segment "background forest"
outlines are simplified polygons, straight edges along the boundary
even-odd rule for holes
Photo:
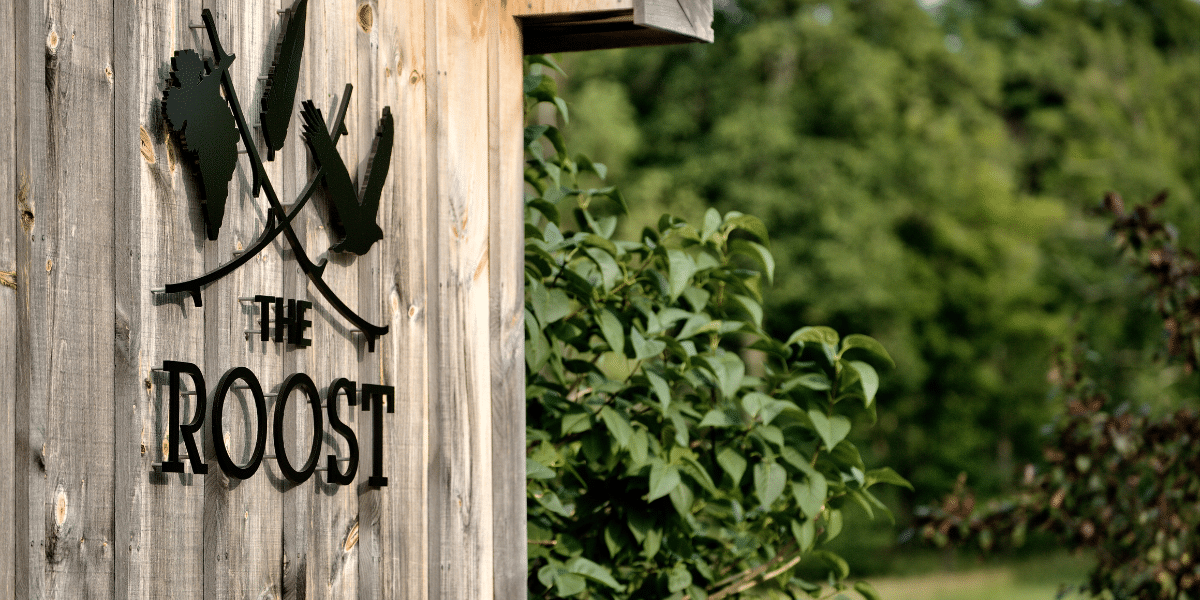
[[[559,91],[569,104],[571,120],[560,125],[574,147],[608,166],[608,182],[622,189],[632,215],[621,226],[628,237],[668,212],[701,223],[708,207],[758,216],[767,224],[776,263],[774,284],[764,293],[763,327],[780,340],[803,325],[829,325],[843,334],[868,334],[881,342],[896,363],[879,387],[878,424],[856,441],[867,463],[892,465],[916,489],[889,488],[884,500],[895,508],[898,524],[851,526],[838,542],[856,574],[887,573],[910,548],[912,510],[950,494],[961,474],[982,499],[1013,490],[1026,463],[1041,461],[1049,424],[1063,410],[1052,362],[1056,350],[1086,335],[1093,375],[1113,397],[1160,413],[1195,404],[1199,382],[1184,366],[1164,365],[1162,322],[1142,295],[1145,285],[1114,248],[1109,219],[1096,214],[1106,191],[1117,190],[1133,204],[1166,190],[1170,198],[1159,213],[1177,227],[1182,248],[1196,248],[1200,233],[1200,4],[1192,0],[828,0],[716,0],[715,44],[561,55]]]

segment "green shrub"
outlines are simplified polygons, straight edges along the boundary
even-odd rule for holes
[[[821,547],[840,533],[844,506],[853,502],[869,514],[888,511],[870,491],[878,483],[908,486],[891,468],[868,469],[848,436],[854,428],[874,425],[879,368],[893,364],[887,352],[870,336],[841,336],[828,327],[804,327],[781,342],[763,331],[762,284],[771,282],[774,266],[765,226],[754,216],[710,210],[696,227],[666,214],[636,240],[612,240],[619,215],[627,211],[623,197],[613,188],[582,189],[580,179],[605,177],[605,168],[581,156],[569,157],[559,129],[548,125],[527,126],[526,270],[527,451],[531,594],[550,597],[720,599],[751,589],[778,597],[798,597],[841,584],[849,574],[846,561]],[[534,67],[525,84],[529,108],[546,101],[568,115],[552,79]],[[821,564],[826,575],[819,581],[800,580],[794,569],[803,561],[806,573]],[[855,586],[868,597],[875,595],[868,584]],[[532,62],[554,67],[541,56]]]

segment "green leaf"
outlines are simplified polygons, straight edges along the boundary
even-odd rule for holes
[[[563,159],[567,157],[566,145],[560,129],[556,127],[550,126],[543,135],[548,140],[549,140],[555,149],[557,156]]]
[[[558,496],[553,492],[547,491],[535,496],[535,499],[541,506],[554,513],[567,518],[572,517],[572,511],[568,510],[562,503]]]
[[[763,310],[761,304],[751,297],[743,295],[733,295],[734,299],[738,301],[751,317],[753,322],[756,326],[761,327],[763,318]]]
[[[821,373],[807,373],[797,377],[793,377],[783,384],[780,389],[785,392],[800,386],[816,391],[825,391],[831,389],[832,383],[827,376]]]
[[[570,573],[557,573],[554,578],[554,582],[560,596],[572,596],[581,593],[586,590],[586,581],[582,576]]]
[[[623,354],[625,338],[624,329],[619,318],[608,308],[604,308],[600,310],[597,318],[598,324],[606,341],[612,350],[618,354]]]
[[[630,338],[634,352],[634,358],[640,360],[656,357],[666,349],[666,343],[658,340],[647,340],[636,328],[632,328],[630,334]]]
[[[696,272],[696,265],[691,256],[681,250],[667,249],[670,293],[671,300],[676,300],[686,288],[690,286],[692,278]]]
[[[836,347],[839,337],[838,333],[831,328],[823,326],[806,326],[794,332],[787,341],[785,345],[791,345],[798,342],[809,343],[818,343]]]
[[[623,550],[628,540],[615,521],[610,521],[604,531],[604,541],[611,557],[616,557]]]
[[[782,493],[787,482],[786,470],[775,462],[760,462],[754,466],[754,482],[756,495],[763,507],[769,507]]]
[[[816,518],[827,499],[828,487],[825,477],[814,469],[807,473],[804,482],[794,482],[791,488],[798,505],[805,516],[811,519]]]
[[[837,580],[842,580],[849,576],[850,571],[848,563],[842,558],[831,552],[823,550],[813,551],[812,556],[820,559],[827,563],[832,570],[834,575]]]
[[[630,440],[630,454],[633,461],[633,466],[638,467],[645,464],[649,455],[649,438],[647,432],[643,429],[636,429]]]
[[[869,519],[874,519],[874,510],[871,504],[862,494],[861,490],[850,490],[848,493],[851,498],[862,508],[867,515]]]
[[[524,127],[524,146],[528,147],[543,135],[550,129],[550,125],[532,125]]]
[[[716,427],[721,428],[734,426],[738,424],[738,420],[730,415],[726,409],[711,409],[705,415],[697,427]]]
[[[816,431],[827,448],[832,450],[851,431],[851,421],[842,415],[827,416],[821,411],[811,408],[807,413]]]
[[[570,572],[604,584],[614,589],[619,590],[623,588],[613,577],[609,569],[598,564],[586,558],[580,557],[576,557],[567,563],[566,568]]]
[[[912,491],[914,490],[912,484],[889,467],[883,467],[867,471],[866,474],[864,486],[869,487],[877,483],[885,483],[905,487]]]
[[[629,448],[629,443],[633,433],[633,428],[623,415],[620,414],[609,406],[605,406],[601,408],[600,414],[609,432],[612,436],[622,448]]]
[[[707,240],[721,227],[721,217],[718,211],[714,208],[710,207],[706,211],[704,219],[703,229],[701,233],[701,240]]]
[[[564,99],[556,96],[553,100],[554,103],[563,117],[563,123],[568,125],[569,121],[568,109]]]
[[[557,573],[559,567],[556,564],[552,563],[543,566],[538,572],[538,578],[541,583],[548,588],[552,586],[554,582],[554,578]]]
[[[694,499],[694,495],[689,486],[685,483],[681,481],[681,483],[671,490],[668,496],[679,515],[686,518],[690,514]]]
[[[732,479],[735,487],[739,485],[747,466],[747,461],[741,454],[731,447],[726,447],[717,453],[717,462],[722,468]]]
[[[752,259],[762,268],[762,272],[767,278],[767,282],[772,282],[775,268],[775,262],[773,256],[769,250],[761,244],[747,240],[736,239],[729,242],[729,249],[730,253],[744,255]]]
[[[856,349],[864,351],[875,357],[879,358],[891,367],[895,366],[893,359],[880,343],[871,337],[859,334],[852,334],[847,336],[842,342],[842,349],[839,357],[844,354],[849,350]]]
[[[656,528],[652,528],[646,532],[645,540],[643,543],[643,555],[649,558],[654,557],[660,549],[663,536],[663,530]]]
[[[652,466],[649,478],[649,494],[647,500],[651,502],[668,494],[678,485],[681,483],[678,467],[664,463],[660,461],[656,461]]]
[[[857,581],[853,587],[858,593],[863,596],[864,600],[882,600],[881,596],[869,582],[865,581]]]
[[[531,66],[535,64],[539,64],[544,65],[556,71],[561,75],[565,77],[566,73],[560,68],[550,55],[528,55],[526,58]]]
[[[554,471],[541,463],[536,461],[531,458],[527,458],[526,477],[532,479],[552,479],[557,475]]]
[[[540,319],[544,326],[557,321],[568,315],[570,311],[570,302],[566,292],[560,289],[550,289],[548,292],[547,302],[544,310],[543,319]]]
[[[832,509],[826,512],[826,516],[827,525],[825,537],[825,541],[827,542],[835,538],[839,534],[842,529],[843,522],[841,510]]]
[[[561,424],[561,435],[565,436],[575,433],[579,433],[591,429],[591,413],[581,408],[578,410],[567,414],[563,416]]]
[[[725,227],[732,229],[740,229],[754,236],[763,244],[769,244],[770,242],[767,228],[763,222],[756,217],[739,213],[731,212],[726,215]]]
[[[533,198],[527,201],[526,206],[536,210],[543,214],[549,222],[554,223],[559,222],[560,216],[557,207],[553,204],[541,198]]]
[[[869,364],[861,361],[848,361],[848,363],[858,374],[860,378],[865,398],[864,403],[865,406],[870,406],[874,399],[879,387],[879,380],[878,375],[874,368]]]
[[[672,570],[668,573],[668,590],[673,593],[682,591],[692,584],[692,575],[683,562],[676,564]]]
[[[596,264],[600,268],[603,288],[606,292],[611,291],[616,282],[622,277],[620,268],[617,264],[612,255],[602,249],[594,247],[588,247],[583,250]]]
[[[652,389],[659,400],[664,411],[669,407],[671,400],[670,387],[664,378],[652,371],[646,371],[647,378],[649,379]]]
[[[592,161],[589,157],[581,154],[575,157],[575,161],[578,166],[581,173],[586,172],[592,172],[602,180],[606,178],[607,168],[605,164]]]
[[[800,550],[806,552],[812,549],[815,538],[815,523],[813,519],[807,518],[802,521],[792,520],[791,525],[792,532]]]

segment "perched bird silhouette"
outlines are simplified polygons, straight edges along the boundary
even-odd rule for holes
[[[333,230],[344,238],[329,249],[335,252],[350,252],[363,256],[377,240],[382,239],[383,233],[376,221],[383,185],[389,169],[393,139],[393,122],[389,107],[384,108],[378,125],[368,166],[360,194],[355,191],[353,182],[341,157],[334,146],[321,112],[310,100],[303,102],[301,114],[304,121],[303,137],[318,165],[324,169],[323,179],[332,203]]]
[[[163,96],[162,104],[164,115],[172,130],[177,133],[185,151],[193,157],[200,171],[200,193],[203,200],[207,237],[216,241],[223,219],[229,184],[237,165],[240,135],[228,102],[220,93],[222,75],[232,61],[232,56],[214,69],[211,62],[205,61],[192,49],[174,52],[171,77]]]
[[[282,149],[291,121],[305,39],[306,11],[308,0],[298,0],[291,10],[286,11],[285,17],[284,32],[276,46],[273,64],[268,75],[261,103],[260,121],[267,148],[267,160],[273,160],[276,151]]]

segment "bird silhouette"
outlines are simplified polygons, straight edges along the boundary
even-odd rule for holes
[[[303,137],[315,161],[324,169],[323,180],[332,204],[333,230],[343,238],[329,249],[334,252],[350,252],[363,256],[377,240],[382,239],[383,233],[376,221],[384,181],[389,169],[393,138],[393,122],[389,107],[384,108],[377,129],[361,193],[357,193],[343,160],[334,145],[321,112],[310,99],[302,103],[301,115],[304,122]]]

